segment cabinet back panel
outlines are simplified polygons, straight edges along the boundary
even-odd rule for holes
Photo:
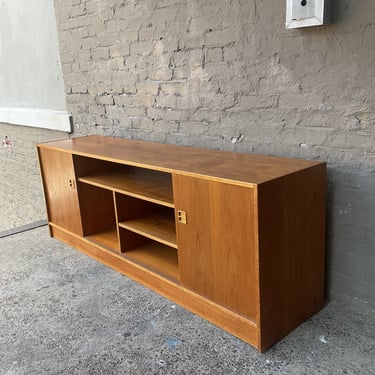
[[[127,170],[131,168],[131,167],[124,165],[113,163],[107,161],[89,157],[74,155],[74,163],[77,175],[78,178],[92,175],[105,172],[109,172],[116,171],[120,169],[123,170]]]

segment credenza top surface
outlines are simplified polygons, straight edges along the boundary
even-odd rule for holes
[[[137,140],[92,135],[39,144],[39,147],[52,148],[78,155],[167,172],[196,176],[205,176],[213,179],[240,184],[255,185],[312,167],[325,164],[324,162],[299,159],[223,151],[185,146],[166,144]]]

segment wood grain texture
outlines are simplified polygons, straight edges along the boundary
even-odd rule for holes
[[[239,154],[95,136],[68,140],[38,146],[41,163],[51,234],[151,288],[253,345],[261,351],[265,350],[321,308],[324,300],[325,199],[326,169],[325,163],[291,159]],[[78,179],[77,190],[62,186],[67,177],[75,186]],[[186,224],[177,221],[179,211],[186,213]]]
[[[75,175],[72,157],[72,155],[65,153],[39,147],[38,151],[43,181],[45,198],[48,215],[48,220],[64,227],[74,233],[82,235],[81,214],[78,199]]]
[[[146,216],[156,211],[166,209],[166,208],[134,197],[123,194],[117,193],[115,191],[115,196],[117,216],[119,222],[130,220],[141,217]]]
[[[321,165],[287,177],[263,184],[258,187],[259,226],[259,246],[261,310],[261,351],[266,349],[323,307],[324,299],[325,235],[325,197],[326,175],[325,166]]]
[[[177,235],[179,252],[180,276],[182,284],[203,296],[225,307],[254,320],[258,320],[258,276],[256,266],[256,258],[257,246],[255,240],[254,213],[254,190],[247,188],[189,177],[174,175],[173,180],[176,210],[180,209],[187,212],[187,224],[177,224]]]
[[[83,235],[85,236],[94,234],[97,232],[104,232],[116,228],[116,218],[115,214],[113,193],[109,190],[103,189],[80,182],[78,184],[78,192],[82,216]]]
[[[154,240],[171,247],[177,249],[176,230],[174,217],[171,215],[167,216],[156,212],[145,216],[130,220],[124,221],[119,223],[119,226]]]
[[[118,239],[117,230],[116,228],[111,228],[107,230],[100,232],[95,232],[94,234],[84,237],[88,240],[94,243],[104,247],[110,250],[113,250],[119,252],[120,248]]]
[[[251,186],[308,168],[322,162],[240,153],[226,152],[213,150],[164,144],[134,140],[97,136],[88,136],[65,140],[45,143],[40,147],[51,148],[56,148],[66,152],[84,156],[94,156],[100,159],[168,172],[207,178],[214,180],[227,181],[235,184]]]
[[[77,178],[99,174],[105,171],[105,172],[109,173],[120,169],[124,171],[131,169],[132,167],[103,160],[90,157],[86,157],[73,154],[73,160],[75,168]]]
[[[176,250],[158,243],[150,241],[145,241],[143,244],[124,253],[124,257],[154,272],[178,283],[179,282],[178,259]]]
[[[166,173],[160,173],[156,171],[147,170],[141,168],[137,169],[125,170],[118,170],[110,172],[100,172],[102,173],[79,178],[79,181],[88,184],[125,194],[152,202],[170,207],[174,207],[173,202],[172,187],[171,176]]]
[[[116,209],[119,227],[154,240],[171,247],[177,248],[176,237],[176,232],[174,220],[174,210],[168,207],[158,205],[153,203],[129,196],[123,194],[115,193]],[[123,251],[134,246],[126,243],[124,241],[133,241],[130,234],[123,237]]]

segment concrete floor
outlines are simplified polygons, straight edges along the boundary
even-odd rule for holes
[[[0,374],[107,374],[299,374],[375,374],[375,312],[370,306],[357,310],[342,302],[331,302],[318,314],[294,331],[264,354],[260,354],[255,349],[218,328],[103,265],[49,237],[48,230],[45,226],[0,239]]]

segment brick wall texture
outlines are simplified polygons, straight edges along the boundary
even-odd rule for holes
[[[372,190],[375,185],[375,21],[375,2],[371,0],[333,0],[333,24],[321,27],[291,30],[285,30],[285,1],[256,0],[55,0],[61,58],[65,84],[67,105],[74,117],[74,135],[99,134],[221,149],[326,160],[329,166],[329,178],[327,202],[327,288],[329,294],[350,296],[351,300],[375,303],[375,232],[372,227],[375,220],[375,197]],[[27,158],[13,161],[26,176],[36,170],[34,162],[26,168]],[[35,175],[31,180],[37,184]]]
[[[0,232],[5,232],[11,229],[46,219],[45,205],[41,185],[41,181],[37,157],[36,144],[42,142],[46,142],[50,140],[67,138],[67,135],[61,132],[23,126],[17,126],[0,123],[1,141],[2,143],[5,136],[8,136],[11,143],[11,148],[3,146],[1,142],[0,157],[0,206],[1,210],[0,227]]]
[[[333,163],[345,163],[363,167],[375,165],[375,108],[374,71],[375,4],[373,0],[355,0],[335,1],[333,12],[334,23],[328,26],[294,30],[285,30],[285,1],[257,0],[55,0],[62,60],[68,107],[73,114],[76,135],[92,133],[240,151],[325,159]]]

